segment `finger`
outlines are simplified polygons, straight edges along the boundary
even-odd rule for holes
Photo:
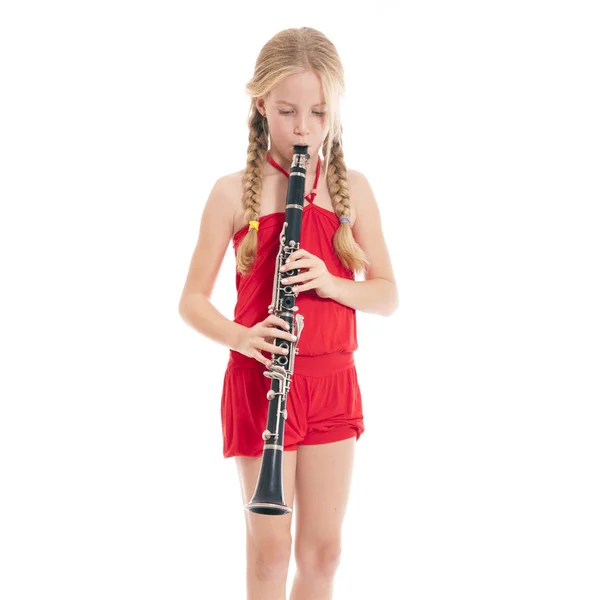
[[[272,333],[274,337],[276,337],[290,341],[295,341],[295,336],[291,333],[286,331],[286,332],[274,329],[269,331],[273,332]]]
[[[316,282],[313,280],[311,282],[296,286],[292,288],[293,293],[297,293],[305,291],[316,288],[317,286]]]
[[[283,319],[275,315],[271,315],[262,323],[266,323],[278,325],[283,328],[287,330],[289,330],[289,326],[287,322]]]
[[[261,344],[261,350],[262,350],[276,354],[288,354],[288,352],[286,348],[280,347],[274,344],[267,344],[266,342],[263,344]]]
[[[283,279],[282,282],[286,285],[291,285],[295,283],[301,282],[302,283],[306,283],[313,280],[318,277],[318,273],[312,271],[308,271],[299,275],[291,277],[285,278],[285,282]]]
[[[254,355],[255,359],[266,367],[270,367],[271,363],[271,361],[258,352]]]
[[[299,258],[303,257],[307,257],[314,256],[305,249],[300,249],[291,253],[288,259],[291,263],[292,260],[296,260]]]
[[[286,286],[292,285],[299,282],[304,282],[305,280],[306,279],[302,276],[293,276],[295,277],[285,278],[286,279],[281,282]]]
[[[284,272],[296,269],[307,268],[314,266],[315,262],[313,258],[302,258],[301,260],[297,260],[292,263],[287,264],[282,266],[282,272]]]

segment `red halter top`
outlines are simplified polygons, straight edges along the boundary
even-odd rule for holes
[[[249,272],[243,276],[236,271],[236,287],[238,296],[234,311],[234,322],[251,327],[269,316],[268,307],[272,299],[276,259],[280,248],[280,239],[286,212],[274,212],[259,217],[258,242],[256,257]],[[330,299],[320,298],[313,289],[299,292],[296,300],[299,314],[304,315],[304,325],[298,345],[298,356],[310,356],[340,352],[352,352],[358,348],[356,332],[356,313],[354,309]],[[339,220],[334,212],[314,204],[320,172],[321,162],[319,157],[314,185],[310,193],[304,196],[309,203],[303,210],[300,248],[322,259],[330,273],[337,277],[355,280],[354,272],[344,268],[337,257],[333,245],[333,237],[339,225]],[[231,350],[231,361],[241,365],[262,367],[257,360]],[[232,241],[235,254],[248,229],[247,225],[234,234]],[[268,162],[289,178],[289,174],[267,154]],[[263,352],[264,357],[271,358],[271,353]]]

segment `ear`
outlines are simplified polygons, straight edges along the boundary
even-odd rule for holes
[[[258,111],[264,116],[266,115],[265,103],[263,99],[259,98],[255,101],[255,105]]]

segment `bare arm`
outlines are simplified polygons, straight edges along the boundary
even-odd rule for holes
[[[349,179],[349,191],[356,210],[356,218],[353,230],[354,237],[369,258],[370,264],[365,274],[365,281],[356,281],[335,277],[335,291],[331,297],[338,302],[360,311],[388,316],[397,310],[399,303],[398,291],[389,254],[382,230],[380,212],[374,195],[368,180],[362,173],[353,170]]]
[[[241,333],[247,328],[230,320],[217,310],[207,297],[202,294],[197,293],[187,298],[186,304],[180,304],[179,312],[184,321],[195,330],[212,340],[231,349],[237,349]]]
[[[362,281],[356,281],[334,276],[335,284],[335,293],[330,297],[340,303],[360,311],[388,316],[394,313],[398,306],[398,300],[396,284],[382,278],[378,278]]]
[[[226,176],[216,181],[205,205],[201,220],[198,239],[191,260],[187,277],[179,303],[179,314],[188,325],[206,337],[231,349],[237,349],[239,335],[247,328],[226,318],[210,301],[215,282],[230,242],[233,229],[234,206],[232,196],[232,185]]]

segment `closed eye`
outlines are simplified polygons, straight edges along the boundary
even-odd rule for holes
[[[293,113],[293,111],[283,111],[279,110],[279,113],[283,115],[288,115]],[[323,116],[327,113],[323,112],[313,111],[314,114],[318,116]]]

